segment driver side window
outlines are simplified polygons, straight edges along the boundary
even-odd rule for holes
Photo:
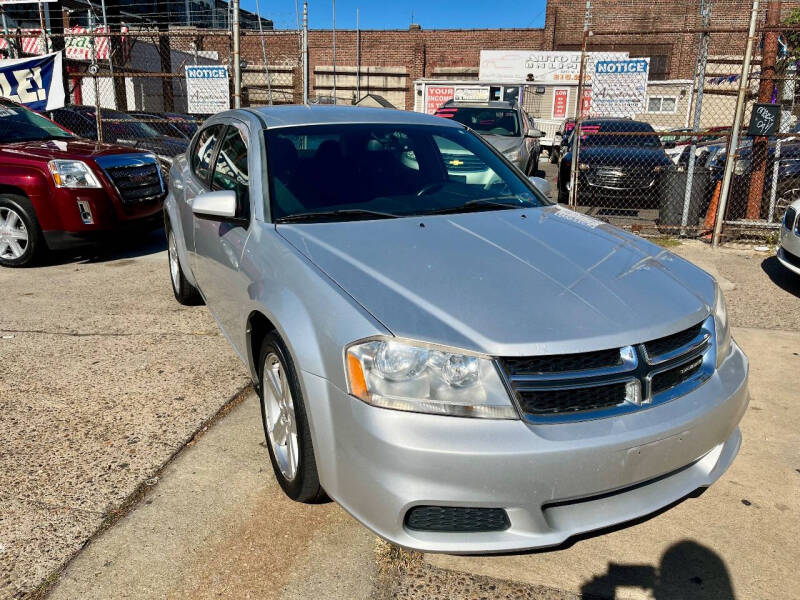
[[[230,126],[227,131],[222,141],[215,165],[211,181],[211,190],[234,190],[237,197],[237,216],[244,218],[249,218],[249,195],[248,156],[246,143],[240,131],[235,126]]]

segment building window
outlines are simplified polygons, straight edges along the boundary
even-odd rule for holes
[[[677,97],[671,96],[648,96],[647,113],[662,113],[675,114],[677,107]]]

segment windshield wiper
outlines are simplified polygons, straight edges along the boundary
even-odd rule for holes
[[[516,203],[502,202],[502,198],[516,199],[518,196],[511,195],[509,196],[500,196],[493,198],[481,198],[468,201],[460,205],[435,209],[421,213],[427,215],[450,214],[466,212],[473,212],[489,210],[498,210],[527,208],[528,206]]]
[[[294,214],[280,217],[275,220],[276,223],[287,223],[307,221],[335,221],[340,220],[340,217],[349,217],[353,220],[383,219],[396,218],[400,216],[391,213],[362,209],[339,209],[328,211],[318,211]]]

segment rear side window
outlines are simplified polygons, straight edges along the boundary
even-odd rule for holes
[[[191,167],[196,176],[202,181],[206,183],[211,167],[211,162],[214,150],[221,132],[222,126],[218,125],[214,125],[201,131],[192,151],[191,158]]]
[[[212,190],[231,190],[236,191],[239,216],[243,216],[249,207],[249,188],[247,147],[240,131],[234,127],[229,127],[220,147],[212,178],[211,186]]]

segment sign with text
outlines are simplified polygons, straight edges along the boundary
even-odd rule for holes
[[[186,65],[185,69],[187,88],[187,96],[188,112],[194,114],[211,114],[230,109],[230,100],[228,67],[221,65]]]
[[[446,102],[454,98],[455,88],[450,86],[426,86],[426,114],[433,114]]]
[[[483,81],[502,82],[523,82],[527,81],[556,83],[561,82],[578,82],[580,73],[581,52],[573,51],[490,50],[481,50],[480,57],[479,79]],[[602,59],[628,59],[628,52],[594,53],[590,52],[586,54],[585,79],[590,81],[595,61]]]
[[[553,90],[553,96],[552,119],[561,119],[566,118],[568,108],[569,94],[569,88],[557,88]]]
[[[596,116],[619,117],[631,117],[645,111],[645,104],[649,66],[649,58],[636,58],[623,60],[597,60],[594,65],[594,74],[592,82],[592,101],[591,114]]]
[[[780,119],[780,112],[781,106],[777,104],[763,103],[756,103],[753,108],[747,134],[749,136],[771,136],[776,132]]]
[[[471,102],[488,102],[490,98],[490,87],[483,86],[479,87],[455,87],[453,98],[456,101]]]
[[[62,56],[60,51],[40,57],[17,59],[0,60],[0,95],[38,111],[52,110],[65,106],[65,93],[63,83]]]

